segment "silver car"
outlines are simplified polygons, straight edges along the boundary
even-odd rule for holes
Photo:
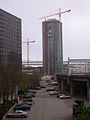
[[[70,97],[72,96],[63,94],[58,97],[61,99],[67,99],[72,98]]]
[[[7,118],[26,118],[27,116],[27,112],[20,110],[16,110],[18,111],[11,112],[6,115]]]

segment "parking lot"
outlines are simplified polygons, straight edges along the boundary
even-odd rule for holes
[[[42,90],[38,90],[35,98],[34,99],[34,104],[31,109],[32,110],[28,111],[28,118],[9,118],[9,120],[11,119],[12,120],[24,120],[22,119],[27,120],[72,120],[72,99],[66,99],[62,100],[64,99],[61,100],[57,98],[55,97],[57,96],[50,96],[48,92],[47,93],[45,89],[40,89]],[[8,118],[6,119],[8,120]]]

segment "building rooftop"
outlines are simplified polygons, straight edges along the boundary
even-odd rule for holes
[[[60,21],[54,18],[52,19],[47,19],[48,22],[55,21]]]

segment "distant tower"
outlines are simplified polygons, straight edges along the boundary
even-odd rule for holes
[[[43,38],[43,62],[44,74],[51,75],[55,75],[57,73],[62,73],[63,65],[63,51],[62,36],[62,23],[59,21],[55,19],[50,19],[46,21],[45,20],[42,24]]]

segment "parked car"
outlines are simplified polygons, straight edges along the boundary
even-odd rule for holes
[[[19,110],[27,111],[30,110],[31,106],[26,104],[20,103],[22,104],[18,104],[14,107],[14,111]]]
[[[56,91],[49,91],[49,94],[52,95],[56,95],[60,92]]]
[[[32,102],[26,101],[24,101],[23,104],[26,104],[32,106]]]
[[[54,87],[50,86],[46,88],[46,91],[54,91],[56,89]]]
[[[53,83],[52,81],[52,86],[57,86],[58,84],[57,80],[56,82],[55,80]]]
[[[40,88],[46,88],[46,86],[42,84],[41,86],[40,84]]]
[[[27,112],[20,110],[16,110],[18,111],[11,112],[6,115],[7,118],[26,118],[27,116]]]
[[[34,97],[35,97],[35,94],[31,91],[32,92],[27,92],[26,95],[26,97],[31,97],[29,98]]]
[[[28,102],[32,102],[32,98],[28,98],[24,97],[23,102],[28,101]]]
[[[69,95],[62,94],[62,95],[58,97],[61,99],[68,99],[72,97]]]
[[[32,94],[30,93],[26,93],[25,97],[24,98],[24,99],[28,98],[32,98]]]
[[[26,96],[24,97],[28,98],[32,98],[32,94],[30,93],[26,93]]]
[[[30,89],[28,89],[27,92],[33,92],[31,93],[36,94],[36,90]]]
[[[57,95],[57,98],[59,98],[62,94],[60,91]]]
[[[36,86],[36,90],[40,90],[41,89],[39,85],[37,88]]]

